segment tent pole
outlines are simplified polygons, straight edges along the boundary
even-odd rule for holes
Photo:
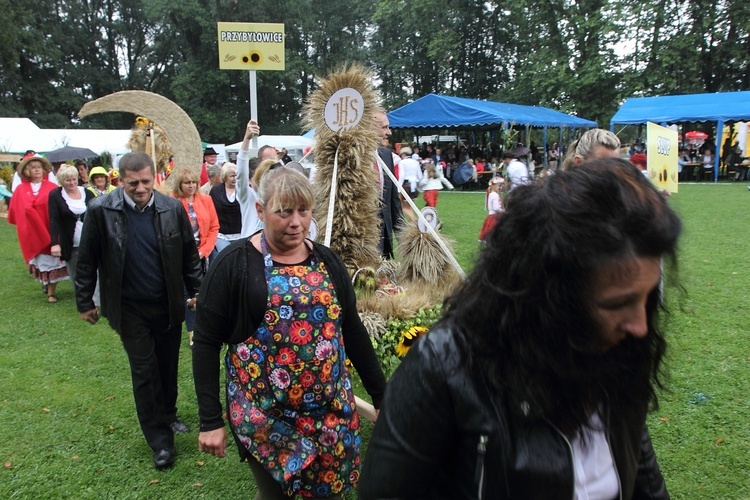
[[[715,147],[714,173],[714,182],[718,182],[719,166],[721,161],[720,154],[721,142],[723,134],[724,122],[722,119],[717,122],[717,127]]]
[[[543,128],[543,168],[546,169],[547,167],[547,152],[548,148],[547,143],[547,128],[545,125]]]

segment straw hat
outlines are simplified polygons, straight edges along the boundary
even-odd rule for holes
[[[23,177],[22,173],[24,169],[30,162],[35,161],[40,162],[43,166],[44,170],[48,173],[53,170],[50,162],[45,158],[40,155],[36,154],[35,155],[26,157],[18,166],[17,169],[18,174]]]

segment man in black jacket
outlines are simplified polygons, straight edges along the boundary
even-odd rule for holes
[[[379,215],[382,221],[379,249],[385,258],[393,258],[393,244],[392,240],[394,228],[398,229],[401,223],[402,215],[401,205],[398,190],[388,175],[380,170],[382,166],[378,165],[379,183],[381,190],[381,197],[382,205]],[[388,138],[391,134],[390,125],[387,115],[383,112],[376,112],[374,116],[374,125],[381,140],[381,147],[378,148],[377,153],[391,172],[393,171],[393,157],[390,149],[386,146]]]
[[[154,190],[155,170],[153,161],[145,153],[129,153],[122,157],[119,164],[122,186],[108,195],[98,198],[89,205],[80,245],[76,279],[76,299],[78,311],[83,319],[93,324],[99,320],[99,312],[92,301],[98,273],[101,285],[101,313],[120,336],[130,363],[134,395],[139,422],[147,442],[154,452],[154,464],[157,469],[171,468],[175,460],[173,433],[189,432],[187,426],[176,418],[178,360],[184,310],[183,282],[189,296],[188,306],[193,307],[201,278],[200,262],[190,222],[181,204],[176,200]]]

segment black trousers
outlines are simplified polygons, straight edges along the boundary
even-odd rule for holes
[[[177,376],[182,324],[169,326],[168,301],[153,302],[122,300],[122,322],[120,336],[129,359],[135,404],[139,421],[146,441],[154,451],[165,448],[174,449],[174,436],[168,424],[176,420]]]

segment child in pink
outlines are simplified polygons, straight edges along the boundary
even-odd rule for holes
[[[501,177],[496,177],[490,181],[487,191],[486,202],[486,207],[488,214],[485,220],[479,235],[479,241],[485,241],[485,240],[497,222],[504,209],[500,193],[504,185],[504,179]]]

